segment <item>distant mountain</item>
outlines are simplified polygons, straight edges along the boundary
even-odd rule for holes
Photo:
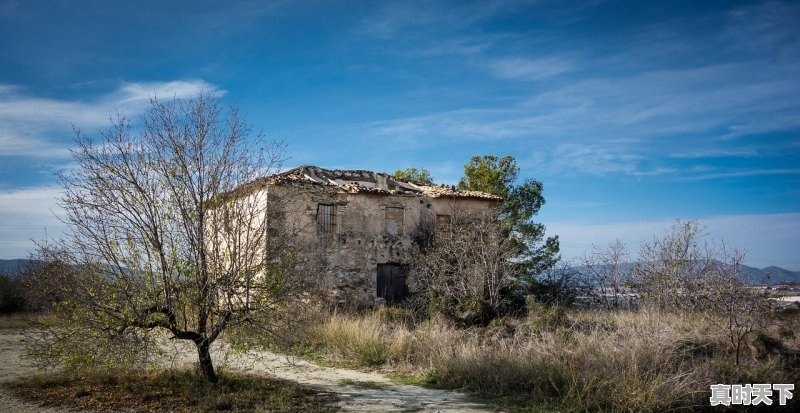
[[[5,275],[9,276],[14,277],[18,274],[20,269],[24,268],[31,260],[27,259],[12,259],[10,260],[0,259],[0,275]]]
[[[775,266],[771,266],[761,269],[744,265],[742,265],[742,273],[745,279],[757,284],[768,284],[773,285],[777,284],[794,283],[800,284],[800,271],[794,271],[788,270]],[[32,260],[26,259],[16,259],[8,260],[0,259],[0,275],[6,275],[15,276],[21,268],[28,264]],[[633,272],[635,263],[624,263],[623,267],[625,271]],[[575,267],[580,271],[586,269],[581,267]]]
[[[762,284],[763,283],[774,285],[775,284],[796,283],[800,283],[800,271],[791,271],[775,266],[771,266],[761,269],[742,265],[742,273],[750,282]]]
[[[800,271],[794,271],[788,270],[775,266],[771,266],[761,269],[744,265],[742,265],[741,272],[744,279],[755,284],[766,284],[771,285],[791,283],[796,283],[800,284]],[[621,266],[623,273],[632,274],[635,268],[635,263],[623,263]],[[587,268],[583,266],[573,267],[580,272],[586,272]]]

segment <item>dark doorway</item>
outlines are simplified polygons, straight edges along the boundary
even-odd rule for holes
[[[402,301],[408,294],[408,288],[406,280],[408,272],[408,267],[404,265],[394,264],[378,264],[377,269],[377,296],[385,299],[389,303],[396,303]]]

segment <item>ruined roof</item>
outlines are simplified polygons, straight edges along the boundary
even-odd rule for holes
[[[269,184],[288,185],[303,183],[334,187],[348,193],[369,193],[398,195],[409,194],[419,194],[433,197],[474,198],[501,201],[501,197],[484,192],[458,189],[452,186],[442,185],[429,185],[424,183],[400,180],[386,173],[363,170],[331,170],[313,166],[305,165],[265,178],[264,182]]]

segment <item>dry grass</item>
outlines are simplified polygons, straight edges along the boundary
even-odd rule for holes
[[[363,366],[381,365],[397,372],[423,377],[429,384],[449,388],[461,388],[483,396],[523,398],[531,404],[541,403],[554,404],[573,410],[651,411],[692,410],[708,406],[709,385],[713,383],[794,383],[798,380],[797,351],[775,342],[775,338],[752,340],[747,362],[737,368],[731,361],[729,344],[700,316],[689,314],[664,314],[649,312],[564,311],[551,309],[540,309],[528,318],[499,320],[485,328],[459,329],[438,318],[414,325],[404,322],[390,323],[378,313],[361,316],[334,315],[316,331],[316,345],[329,357]],[[781,348],[781,352],[771,351],[758,344],[759,340]]]
[[[208,383],[195,371],[146,373],[131,374],[97,373],[71,374],[65,373],[35,377],[12,384],[11,389],[16,395],[44,406],[64,406],[97,411],[169,412],[205,412],[224,411],[243,412],[336,411],[335,395],[308,388],[289,381],[246,375],[222,375],[219,383],[215,385]]]
[[[13,313],[15,314],[0,315],[0,330],[20,330],[38,327],[45,324],[51,324],[57,321],[55,319],[51,314],[45,313]]]
[[[318,329],[318,337],[321,343],[325,343],[328,348],[335,349],[335,353],[340,360],[351,361],[360,366],[372,366],[384,364],[388,360],[389,350],[385,341],[388,332],[375,316],[360,318],[348,318],[333,316],[329,321],[321,325]]]

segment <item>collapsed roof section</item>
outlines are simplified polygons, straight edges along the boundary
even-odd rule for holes
[[[424,195],[434,198],[442,197],[463,198],[474,198],[498,201],[503,198],[484,192],[458,189],[452,186],[442,185],[429,185],[424,183],[399,180],[386,173],[363,170],[330,170],[314,166],[305,165],[265,178],[263,182],[269,184],[281,185],[310,184],[333,187],[348,193],[366,193],[400,195]]]

